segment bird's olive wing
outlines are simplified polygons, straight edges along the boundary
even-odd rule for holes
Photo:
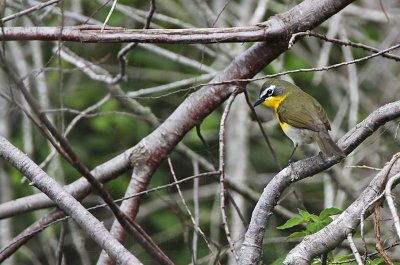
[[[317,113],[319,118],[323,124],[326,130],[331,130],[330,124],[326,113],[325,111],[319,102],[313,98],[313,104]]]
[[[297,128],[303,129],[307,129],[312,130],[317,132],[323,130],[330,130],[330,125],[326,114],[324,110],[320,104],[316,100],[312,100],[307,103],[293,102],[284,101],[277,109],[279,120]]]

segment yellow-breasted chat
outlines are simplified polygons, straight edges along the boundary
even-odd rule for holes
[[[262,85],[259,97],[254,104],[255,107],[261,104],[265,105],[273,109],[280,126],[285,134],[292,140],[294,147],[289,159],[290,162],[292,157],[299,145],[312,143],[313,141],[317,142],[320,149],[327,157],[338,156],[344,158],[345,154],[336,144],[332,139],[328,131],[331,130],[330,124],[326,112],[317,100],[292,83],[278,79],[270,79]]]

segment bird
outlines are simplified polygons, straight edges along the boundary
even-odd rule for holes
[[[291,163],[294,154],[298,146],[304,144],[309,144],[313,142],[317,143],[321,151],[325,156],[330,157],[336,156],[341,159],[345,157],[345,153],[340,149],[330,136],[329,132],[331,128],[326,112],[319,102],[313,97],[305,92],[297,86],[287,81],[279,79],[269,79],[262,85],[258,99],[254,103],[253,108],[261,104],[269,107],[273,109],[277,120],[281,128],[286,135],[293,142],[294,148],[289,158],[289,163]]]

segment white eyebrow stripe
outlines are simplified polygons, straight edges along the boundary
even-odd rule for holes
[[[275,85],[271,85],[265,89],[263,89],[265,90],[261,93],[260,98],[264,97],[267,93],[268,89],[272,89],[273,90],[277,87]]]

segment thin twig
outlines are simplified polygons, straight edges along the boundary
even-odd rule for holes
[[[176,184],[175,185],[178,191],[178,193],[185,208],[191,220],[194,227],[195,231],[201,235],[203,239],[206,243],[208,247],[212,254],[216,254],[214,252],[210,241],[202,230],[197,224],[196,226],[196,221],[192,213],[185,200],[179,185],[178,182],[174,168],[172,163],[171,158],[168,158],[168,163],[170,170],[171,174],[173,177],[174,181]]]
[[[223,223],[227,239],[232,253],[236,261],[240,260],[239,259],[238,255],[235,248],[234,244],[231,238],[230,231],[229,227],[228,227],[226,211],[225,206],[225,186],[224,182],[225,174],[224,146],[225,136],[225,125],[227,117],[233,102],[237,94],[235,92],[227,99],[227,104],[223,113],[220,124],[219,141],[219,171],[221,172],[220,177],[220,204]]]
[[[326,36],[322,34],[310,31],[305,31],[307,32],[301,32],[293,34],[289,42],[289,49],[292,47],[297,38],[305,36],[310,36],[319,38],[325,41],[344,46],[348,46],[356,48],[358,48],[371,52],[376,53],[380,50],[362,43],[357,43],[334,38],[329,38]],[[399,56],[392,54],[386,53],[388,54],[382,54],[382,57],[392,59],[396,61],[400,61],[400,56]]]
[[[14,19],[18,17],[26,15],[32,12],[37,11],[53,4],[56,4],[62,0],[51,0],[46,2],[45,2],[21,11],[5,17],[0,20],[3,23]]]
[[[57,53],[58,73],[59,76],[58,81],[58,96],[59,100],[60,108],[64,108],[64,74],[63,70],[62,59],[60,53],[62,45],[63,47],[63,43],[61,40],[62,32],[64,29],[64,0],[60,1],[61,16],[60,17],[61,21],[60,31],[59,36],[60,36],[56,43],[59,52]],[[65,117],[64,112],[61,112],[59,118],[60,116],[60,132],[63,133],[65,128]]]
[[[378,202],[380,200],[381,200],[384,195],[384,193],[380,193],[377,197],[368,204],[366,205],[362,211],[360,218],[360,233],[362,241],[363,241],[364,251],[365,255],[368,251],[367,244],[365,240],[364,228],[365,224],[365,215],[371,206]],[[364,262],[365,262],[367,258],[366,254],[364,257]]]
[[[378,0],[380,7],[385,16],[388,23],[390,23],[390,18],[386,11],[382,2],[382,0]]]
[[[226,192],[227,196],[228,197],[230,202],[233,206],[237,213],[243,225],[243,227],[247,227],[248,225],[247,221],[238,205],[235,201],[231,193],[230,192]]]
[[[214,168],[218,168],[216,166],[216,164],[212,155],[210,147],[207,142],[205,138],[203,136],[201,132],[201,124],[197,125],[196,126],[196,131],[197,135],[202,143],[204,147],[206,150],[207,155],[210,161],[214,167]]]
[[[265,141],[266,141],[267,145],[270,150],[274,160],[279,169],[282,170],[282,167],[279,162],[277,158],[277,156],[274,149],[273,148],[268,136],[265,131],[259,118],[251,102],[250,101],[247,89],[244,92],[244,93],[246,100],[247,103],[253,115],[256,119],[259,127],[263,136]]]
[[[400,173],[397,174],[390,179],[389,180],[385,188],[385,197],[387,201],[390,211],[393,217],[395,229],[397,234],[397,236],[400,240],[400,222],[399,217],[397,213],[397,209],[394,203],[391,192],[393,184],[399,181],[400,179]]]
[[[125,56],[127,55],[127,53],[137,46],[140,43],[136,42],[134,42],[127,45],[122,49],[119,51],[117,57],[119,61],[119,65],[120,69],[118,75],[113,78],[113,80],[112,84],[116,84],[120,82],[122,80],[126,78],[126,64],[127,64]],[[146,19],[146,22],[144,26],[144,29],[148,29],[150,26],[151,20],[156,8],[155,4],[155,0],[151,0],[150,10]],[[115,1],[114,3],[116,3],[116,0]]]
[[[356,261],[358,265],[362,265],[364,264],[359,253],[357,248],[354,242],[352,233],[348,233],[347,235],[347,239],[349,243],[351,249],[354,255]]]
[[[382,169],[383,168],[378,168],[365,165],[356,166],[358,165],[354,166],[345,166],[345,168],[351,168],[364,169],[368,169],[377,171],[381,171]]]
[[[60,265],[62,264],[64,247],[65,241],[66,231],[68,224],[66,220],[64,221],[63,221],[61,225],[61,229],[60,233],[59,240],[56,253],[56,265]]]
[[[150,189],[140,192],[130,196],[124,197],[120,199],[115,200],[115,202],[120,202],[124,200],[132,199],[132,198],[146,194],[177,185],[184,182],[195,179],[207,176],[211,176],[220,175],[220,171],[213,171],[211,172],[200,173],[196,175],[195,175],[179,180],[175,181],[171,183],[160,186]],[[104,204],[103,204],[99,206],[104,206]]]
[[[117,3],[117,0],[114,0],[114,1],[110,10],[101,28],[101,32],[103,31],[109,20],[114,10]]]
[[[67,137],[68,135],[72,130],[78,122],[80,120],[85,117],[87,117],[89,113],[94,111],[96,110],[106,103],[111,98],[110,94],[108,94],[96,103],[94,105],[90,106],[84,110],[79,112],[79,114],[75,117],[72,120],[66,128],[65,132],[64,133],[64,137]],[[54,148],[49,154],[42,162],[39,166],[39,167],[44,168],[47,164],[53,158],[57,151]]]
[[[274,74],[261,76],[262,77],[243,79],[231,79],[226,81],[218,82],[207,83],[203,83],[186,88],[170,92],[165,95],[152,97],[147,97],[150,98],[155,99],[167,96],[185,91],[185,92],[198,89],[205,86],[214,86],[234,84],[247,83],[274,78],[290,74],[317,72],[325,71],[345,66],[352,64],[355,64],[366,61],[373,58],[380,56],[389,52],[396,49],[400,48],[400,43],[392,46],[386,49],[382,50],[377,53],[362,57],[351,61],[347,61],[323,67],[307,68],[302,68],[285,71]]]
[[[373,218],[374,222],[375,238],[375,243],[376,249],[383,258],[384,259],[386,264],[393,265],[394,265],[387,253],[385,252],[383,247],[381,243],[380,221],[380,204],[378,203],[376,203],[374,207],[374,211]]]
[[[381,56],[393,50],[400,48],[400,43],[397,44],[385,49],[373,54],[362,57],[351,61],[347,61],[327,66],[323,67],[309,68],[301,68],[285,71],[278,73],[264,76],[256,78],[240,79],[233,79],[225,81],[203,84],[196,85],[191,87],[190,89],[197,89],[204,86],[213,86],[229,84],[242,83],[246,83],[258,81],[277,77],[290,74],[303,73],[314,72],[325,71],[340,67],[358,63],[363,62],[376,57]]]
[[[368,249],[367,248],[367,244],[365,240],[364,229],[364,227],[365,215],[369,209],[372,205],[379,205],[378,201],[380,201],[383,197],[385,195],[385,191],[383,190],[378,196],[364,207],[361,213],[360,218],[360,232],[364,247],[365,256],[364,257],[364,262],[366,262],[367,258]],[[388,167],[386,175],[386,179],[387,178],[389,174],[391,169],[396,161],[400,158],[399,154],[395,154],[390,161]]]
[[[199,208],[199,180],[200,179],[196,178],[193,181],[193,198],[194,216],[195,226],[199,226],[199,219],[200,215]],[[198,241],[198,236],[195,230],[193,234],[192,245],[192,264],[196,264],[197,259]],[[194,175],[200,174],[199,173],[199,164],[198,162],[193,160],[192,162],[193,166],[193,171]]]
[[[194,83],[207,81],[208,80],[212,78],[217,74],[215,73],[207,73],[209,74],[204,74],[202,75],[189,78],[180,80],[162,85],[153,87],[146,88],[128,92],[126,97],[135,98],[141,98],[145,95],[163,92],[180,87],[185,87]],[[187,88],[185,88],[185,91],[187,91]]]

